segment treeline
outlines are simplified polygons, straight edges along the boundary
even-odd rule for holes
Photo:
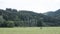
[[[23,10],[19,10],[19,11],[15,9],[7,8],[5,9],[7,10],[0,9],[0,27],[35,27],[48,26],[60,26],[60,20],[55,18],[56,17],[51,17],[40,13],[36,13],[32,11]]]

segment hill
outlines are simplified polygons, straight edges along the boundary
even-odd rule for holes
[[[0,27],[13,27],[11,26],[16,27],[35,27],[48,26],[60,26],[60,20],[53,17],[48,16],[41,13],[36,13],[32,11],[22,10],[19,11],[15,9],[7,8],[5,9],[7,10],[0,9],[0,17],[1,15],[4,20],[3,23],[0,23],[1,24]],[[1,18],[1,20],[2,20],[2,19]],[[0,20],[0,22],[1,22],[1,21]]]

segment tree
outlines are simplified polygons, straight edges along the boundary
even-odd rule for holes
[[[15,26],[14,21],[6,21],[3,23],[5,27],[14,27]]]

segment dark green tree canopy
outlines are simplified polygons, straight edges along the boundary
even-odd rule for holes
[[[0,27],[12,27],[10,26],[15,27],[35,27],[40,26],[38,27],[43,26],[60,26],[60,17],[59,19],[60,15],[59,17],[60,14],[60,10],[58,10],[55,12],[49,12],[44,14],[40,13],[36,13],[32,11],[24,10],[19,10],[19,11],[16,9],[6,8],[6,10],[0,9]],[[40,19],[43,18],[43,20]],[[50,15],[50,13],[51,13],[51,14]],[[51,15],[52,14],[54,15]]]

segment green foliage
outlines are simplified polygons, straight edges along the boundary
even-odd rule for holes
[[[6,10],[4,10],[0,9],[0,27],[33,27],[40,26],[38,27],[43,26],[60,26],[60,19],[58,18],[59,16],[56,18],[57,17],[53,17],[49,14],[51,13],[54,14],[51,12],[47,14],[51,16],[48,16],[40,13],[36,13],[31,11],[22,10],[18,11],[16,9],[6,8]],[[60,11],[54,13],[55,15],[58,14],[59,12]],[[56,13],[57,14],[55,14],[55,13]],[[41,19],[42,18],[44,19]]]
[[[9,27],[14,27],[15,25],[14,26],[14,21],[5,21],[5,22],[8,28]]]

